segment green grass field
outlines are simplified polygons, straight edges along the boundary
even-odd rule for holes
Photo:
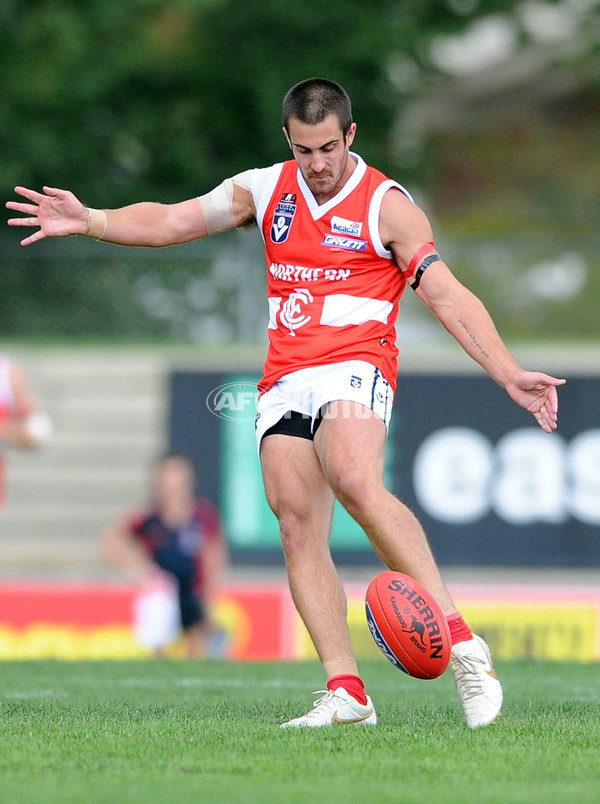
[[[280,730],[277,724],[308,709],[312,702],[311,692],[324,684],[317,663],[247,663],[164,661],[112,662],[7,662],[0,664],[0,801],[21,804],[33,802],[140,804],[192,802],[267,804],[271,802],[409,802],[549,802],[600,802],[600,674],[598,665],[530,662],[499,664],[506,695],[504,714],[496,726],[471,732],[464,724],[451,675],[427,682],[406,678],[383,659],[362,662],[361,668],[378,710],[380,724],[374,728],[341,727],[315,730]]]

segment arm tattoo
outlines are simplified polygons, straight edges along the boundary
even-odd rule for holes
[[[460,318],[457,322],[461,328],[462,327],[467,335],[471,340],[476,349],[481,352],[482,356],[489,360],[489,353],[485,351],[483,347]]]

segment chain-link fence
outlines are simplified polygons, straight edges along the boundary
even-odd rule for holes
[[[21,251],[14,237],[4,237],[0,242],[2,269],[0,273],[0,295],[4,300],[0,331],[1,337],[65,339],[159,339],[167,341],[258,341],[264,332],[266,278],[260,236],[257,231],[237,232],[167,249],[124,248],[80,238],[44,241]]]
[[[3,303],[0,337],[54,340],[157,340],[165,342],[264,342],[267,311],[265,258],[259,233],[255,230],[234,232],[180,246],[162,249],[124,248],[80,238],[46,240],[22,250],[13,233],[0,239],[0,292]],[[438,249],[462,281],[483,299],[503,335],[523,339],[596,339],[600,333],[600,293],[599,236],[576,237],[557,236],[534,238],[438,238]],[[425,308],[406,293],[399,321],[401,340],[442,337],[441,330]]]

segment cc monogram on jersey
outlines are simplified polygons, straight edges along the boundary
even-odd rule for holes
[[[325,365],[348,360],[365,360],[378,368],[394,388],[397,374],[395,330],[399,301],[407,283],[379,235],[379,216],[382,200],[387,191],[396,188],[411,197],[401,186],[364,162],[358,155],[350,154],[357,165],[338,195],[321,205],[317,204],[294,159],[254,172],[252,187],[258,223],[264,240],[268,267],[269,347],[261,388],[265,390],[286,373],[315,365]]]

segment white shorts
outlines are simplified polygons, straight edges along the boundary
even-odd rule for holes
[[[331,409],[330,415],[338,415],[340,404],[342,415],[344,402],[358,402],[375,413],[388,427],[392,411],[393,395],[391,387],[379,369],[364,361],[356,360],[298,370],[284,376],[259,398],[255,428],[258,449],[266,431],[278,422],[290,411],[295,411],[311,419],[313,429],[315,420],[323,407],[329,403],[340,403]],[[322,418],[329,417],[326,412]]]

